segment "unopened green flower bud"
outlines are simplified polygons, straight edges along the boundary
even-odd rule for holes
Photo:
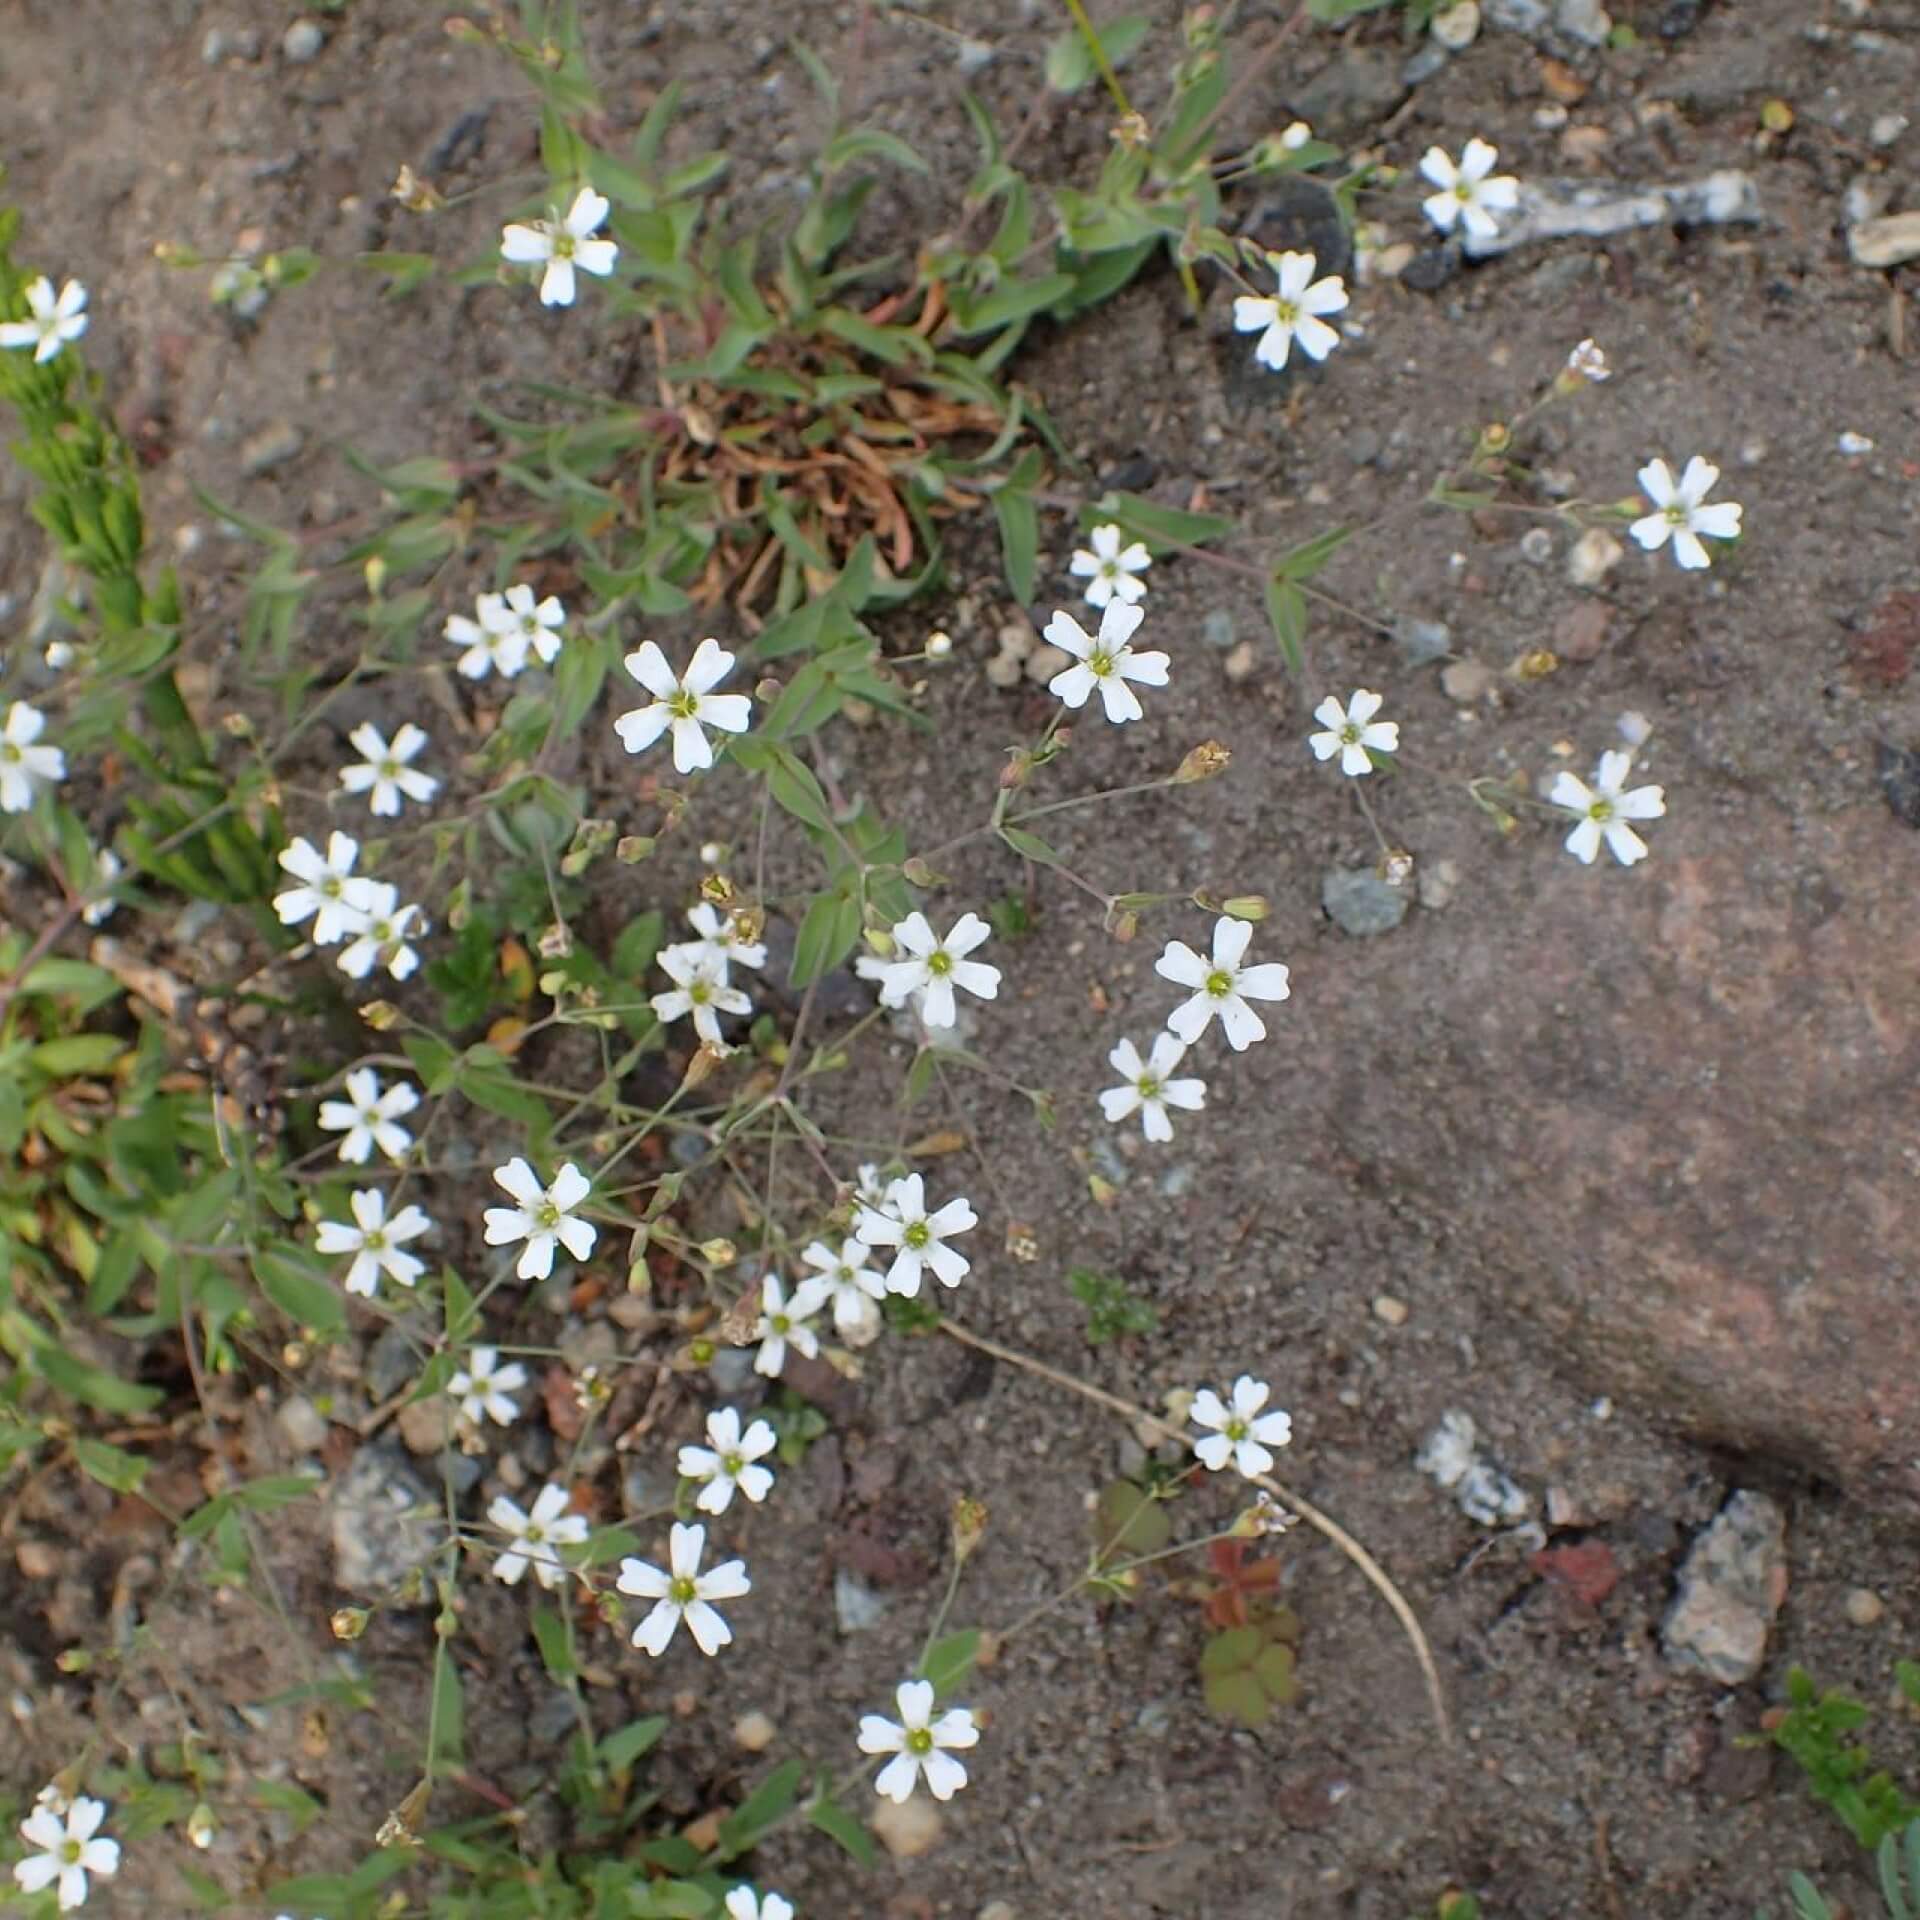
[[[1263,921],[1270,912],[1269,901],[1263,896],[1255,894],[1229,897],[1222,903],[1221,911],[1228,917],[1253,923]]]

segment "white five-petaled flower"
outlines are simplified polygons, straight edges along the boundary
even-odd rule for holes
[[[705,1526],[675,1523],[670,1532],[668,1571],[633,1558],[624,1558],[616,1585],[621,1593],[654,1600],[655,1605],[634,1630],[631,1644],[658,1658],[666,1650],[683,1618],[700,1651],[711,1657],[733,1640],[733,1631],[711,1602],[743,1597],[751,1591],[743,1561],[737,1558],[719,1564],[703,1575],[699,1569],[705,1546]]]
[[[723,914],[708,902],[700,901],[690,909],[687,918],[699,937],[696,941],[679,943],[678,951],[698,950],[716,957],[728,965],[735,964],[754,970],[763,969],[767,958],[767,948],[763,943],[746,940],[734,912]]]
[[[757,1896],[752,1888],[741,1884],[727,1894],[724,1904],[727,1920],[794,1920],[794,1907],[781,1895],[773,1891]]]
[[[1419,162],[1419,172],[1439,190],[1423,199],[1423,208],[1436,227],[1450,233],[1458,222],[1473,239],[1490,239],[1498,230],[1497,214],[1512,210],[1518,203],[1518,181],[1512,176],[1492,176],[1491,170],[1498,158],[1497,148],[1476,137],[1468,140],[1458,164],[1439,146],[1430,147]]]
[[[315,921],[310,935],[316,945],[328,946],[362,931],[370,911],[380,900],[380,882],[352,873],[359,854],[358,842],[337,830],[330,834],[324,858],[304,837],[295,839],[277,855],[279,864],[301,884],[273,896],[273,907],[282,924],[295,925],[310,917]]]
[[[419,1207],[409,1204],[387,1220],[385,1196],[379,1189],[361,1189],[349,1194],[355,1224],[324,1220],[317,1224],[315,1243],[318,1252],[329,1255],[349,1253],[354,1256],[344,1282],[347,1291],[369,1298],[374,1297],[383,1270],[399,1285],[411,1289],[426,1270],[426,1263],[400,1248],[431,1230],[434,1223]]]
[[[1239,332],[1260,332],[1254,355],[1259,363],[1275,371],[1286,368],[1295,341],[1311,360],[1322,361],[1339,345],[1340,335],[1322,316],[1345,310],[1349,303],[1343,281],[1338,275],[1314,279],[1317,263],[1315,254],[1291,252],[1267,255],[1277,283],[1274,296],[1237,296],[1233,307],[1234,327]]]
[[[753,1005],[745,992],[729,984],[727,960],[702,943],[685,943],[662,950],[659,963],[675,986],[649,998],[655,1017],[664,1025],[690,1015],[698,1037],[713,1048],[725,1052],[718,1021],[719,1014],[751,1015]]]
[[[1569,771],[1561,771],[1548,795],[1551,803],[1580,816],[1564,845],[1584,864],[1593,864],[1603,841],[1621,865],[1630,866],[1647,857],[1648,847],[1626,822],[1662,817],[1665,812],[1663,789],[1658,784],[1625,789],[1633,758],[1628,752],[1610,751],[1602,754],[1592,788]]]
[[[818,1340],[810,1322],[827,1300],[829,1289],[825,1280],[815,1275],[800,1282],[789,1298],[777,1274],[766,1273],[762,1288],[762,1311],[751,1336],[760,1343],[754,1364],[756,1373],[775,1378],[783,1371],[788,1345],[810,1360],[818,1355]]]
[[[770,1469],[755,1463],[774,1451],[778,1443],[774,1429],[766,1420],[756,1419],[743,1431],[738,1411],[720,1407],[709,1414],[706,1423],[707,1446],[683,1445],[678,1453],[677,1470],[684,1479],[703,1483],[694,1503],[701,1511],[716,1515],[727,1511],[736,1488],[752,1504],[762,1503],[773,1486],[774,1476]]]
[[[523,661],[527,650],[545,664],[551,664],[562,649],[566,615],[562,602],[552,594],[536,603],[533,587],[517,582],[504,593],[504,617],[509,624],[509,631],[523,642]]]
[[[996,998],[1000,979],[998,968],[966,958],[990,936],[989,924],[971,911],[963,914],[943,941],[936,936],[924,914],[915,911],[889,929],[896,953],[906,956],[878,964],[873,970],[883,1006],[898,1007],[913,1001],[924,1024],[930,1028],[953,1027],[956,1017],[954,990],[957,986],[985,1000]]]
[[[1168,1108],[1199,1112],[1205,1105],[1205,1083],[1197,1078],[1171,1078],[1187,1050],[1178,1035],[1164,1031],[1155,1037],[1148,1059],[1144,1063],[1132,1039],[1122,1039],[1109,1054],[1111,1066],[1122,1075],[1125,1085],[1102,1091],[1098,1097],[1104,1116],[1111,1123],[1119,1123],[1138,1111],[1146,1139],[1166,1143],[1174,1137]]]
[[[952,1708],[935,1717],[935,1688],[926,1680],[902,1682],[895,1693],[899,1722],[874,1713],[861,1716],[857,1742],[863,1754],[892,1756],[874,1779],[877,1793],[899,1804],[907,1800],[921,1776],[936,1800],[946,1801],[968,1782],[965,1766],[952,1757],[952,1750],[971,1749],[980,1739],[971,1710]]]
[[[1097,636],[1089,636],[1069,614],[1057,610],[1044,630],[1045,641],[1073,656],[1076,663],[1052,677],[1047,689],[1076,711],[1098,690],[1107,720],[1117,724],[1142,718],[1143,709],[1129,682],[1158,686],[1167,685],[1169,655],[1159,651],[1136,652],[1128,643],[1144,618],[1143,608],[1117,599],[1105,606]]]
[[[99,1834],[107,1809],[102,1801],[81,1795],[68,1802],[58,1795],[38,1801],[18,1830],[30,1848],[38,1849],[14,1863],[13,1876],[20,1889],[29,1895],[57,1886],[57,1905],[62,1913],[79,1909],[88,1898],[88,1874],[109,1878],[117,1872],[120,1858],[119,1844]]]
[[[323,1100],[318,1110],[318,1124],[323,1130],[344,1132],[337,1156],[343,1161],[365,1164],[376,1146],[390,1161],[401,1162],[412,1143],[411,1134],[397,1123],[400,1117],[413,1112],[420,1102],[420,1094],[410,1083],[400,1082],[383,1091],[379,1075],[369,1067],[349,1072],[344,1081],[345,1100]]]
[[[17,814],[31,808],[37,785],[56,785],[65,778],[65,758],[60,748],[38,744],[46,723],[44,714],[28,703],[16,700],[10,706],[0,733],[0,811]]]
[[[862,1204],[853,1227],[858,1238],[868,1245],[897,1249],[884,1281],[888,1292],[917,1297],[927,1268],[942,1285],[953,1289],[970,1269],[970,1261],[947,1243],[948,1237],[973,1229],[979,1222],[968,1200],[958,1197],[930,1213],[926,1206],[922,1175],[911,1174],[889,1183],[884,1210]]]
[[[594,237],[610,212],[610,202],[589,187],[581,187],[564,216],[557,213],[549,220],[510,224],[502,230],[501,255],[513,265],[544,267],[538,297],[545,306],[571,306],[576,296],[576,268],[600,278],[613,273],[617,259],[617,248],[611,240]]]
[[[590,1531],[587,1517],[570,1511],[570,1492],[565,1486],[549,1483],[536,1498],[530,1515],[504,1495],[496,1496],[488,1508],[488,1520],[514,1543],[495,1560],[491,1574],[508,1585],[517,1584],[530,1565],[541,1587],[552,1590],[564,1581],[567,1571],[555,1548],[586,1543]]]
[[[56,295],[50,279],[41,274],[24,288],[30,317],[0,324],[0,349],[32,350],[37,364],[56,358],[66,344],[79,339],[88,329],[87,290],[70,277]]]
[[[1146,584],[1136,576],[1151,567],[1151,556],[1145,543],[1137,541],[1123,548],[1121,527],[1112,523],[1095,526],[1090,533],[1090,549],[1075,550],[1070,561],[1071,574],[1089,579],[1083,597],[1098,610],[1107,607],[1116,597],[1129,605],[1140,601],[1146,594]]]
[[[463,649],[455,669],[465,678],[481,680],[497,669],[505,679],[517,676],[526,666],[529,643],[517,617],[509,611],[504,594],[484,592],[476,597],[474,620],[462,615],[450,615],[443,628],[446,641]]]
[[[547,1280],[553,1269],[556,1245],[563,1246],[578,1261],[589,1259],[597,1238],[597,1228],[576,1216],[576,1210],[590,1194],[591,1182],[571,1160],[561,1165],[550,1186],[542,1187],[527,1160],[516,1156],[492,1172],[495,1183],[519,1204],[512,1208],[487,1208],[484,1214],[484,1240],[493,1247],[525,1241],[515,1272],[520,1279]]]
[[[1637,473],[1638,483],[1657,511],[1631,523],[1630,534],[1647,551],[1656,551],[1671,538],[1676,561],[1685,570],[1708,568],[1711,559],[1699,536],[1731,541],[1741,534],[1742,507],[1733,503],[1702,504],[1719,479],[1721,470],[1700,455],[1690,458],[1677,484],[1664,460],[1653,459]]]
[[[1244,1477],[1269,1472],[1274,1462],[1270,1448],[1285,1447],[1291,1440],[1291,1418],[1285,1411],[1261,1412],[1270,1397],[1270,1386],[1244,1374],[1235,1381],[1227,1404],[1210,1387],[1195,1394],[1190,1412],[1195,1425],[1212,1430],[1193,1442],[1194,1452],[1209,1470],[1219,1472],[1231,1462]]]
[[[364,980],[378,964],[395,980],[405,980],[419,967],[419,953],[409,942],[427,931],[424,910],[416,903],[400,903],[397,889],[389,883],[373,882],[369,907],[338,959],[339,968],[351,978]]]
[[[404,796],[426,804],[439,790],[439,780],[413,768],[410,763],[429,745],[429,736],[412,722],[402,723],[390,742],[372,723],[364,723],[349,734],[351,744],[363,757],[362,762],[341,768],[338,781],[348,793],[368,793],[370,810],[376,816],[399,816]]]
[[[518,1418],[519,1406],[510,1396],[528,1383],[527,1371],[516,1361],[500,1366],[497,1347],[478,1344],[471,1349],[465,1365],[453,1373],[448,1382],[447,1395],[456,1402],[463,1418],[476,1425],[484,1418],[503,1428]]]
[[[886,1289],[883,1275],[867,1264],[867,1244],[855,1236],[844,1239],[838,1252],[822,1240],[811,1243],[801,1251],[801,1262],[815,1270],[826,1285],[836,1327],[845,1334],[860,1331],[871,1322],[875,1304],[884,1299]]]
[[[1191,997],[1171,1012],[1167,1027],[1189,1046],[1198,1040],[1216,1013],[1230,1046],[1238,1052],[1266,1036],[1265,1023],[1248,1003],[1249,999],[1284,1001],[1289,997],[1289,969],[1278,962],[1245,967],[1241,964],[1252,936],[1251,924],[1222,915],[1214,927],[1210,962],[1181,941],[1170,942],[1156,963],[1156,973],[1191,990]]]
[[[617,716],[614,725],[627,752],[638,754],[671,729],[674,767],[682,775],[713,765],[713,752],[704,729],[709,726],[735,735],[749,730],[752,703],[746,694],[717,694],[712,691],[732,670],[736,657],[710,636],[699,643],[683,676],[676,676],[659,646],[649,639],[623,660],[628,674],[655,698],[652,703]]]
[[[1309,745],[1317,760],[1324,762],[1339,754],[1343,774],[1358,777],[1374,771],[1370,753],[1394,753],[1399,745],[1397,723],[1374,720],[1382,704],[1382,695],[1365,689],[1356,690],[1344,707],[1338,698],[1330,695],[1314,711],[1325,730],[1310,734]]]

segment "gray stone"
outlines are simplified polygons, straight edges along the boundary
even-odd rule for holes
[[[1763,1664],[1770,1627],[1784,1600],[1788,1584],[1784,1514],[1767,1495],[1743,1490],[1736,1492],[1691,1550],[1680,1572],[1678,1595],[1661,1633],[1668,1662],[1682,1672],[1698,1672],[1723,1685],[1737,1685],[1756,1676]]]
[[[275,1420],[284,1440],[296,1453],[313,1453],[320,1449],[327,1437],[328,1423],[304,1394],[294,1394],[276,1411]]]
[[[1401,71],[1402,81],[1409,89],[1420,85],[1436,76],[1449,62],[1452,54],[1446,45],[1437,41],[1429,41],[1406,59]]]
[[[1757,224],[1763,216],[1757,189],[1751,176],[1736,170],[1722,170],[1690,182],[1637,186],[1617,182],[1521,178],[1516,209],[1501,216],[1496,232],[1488,236],[1464,235],[1461,245],[1472,258],[1494,257],[1524,245],[1570,238],[1597,238],[1657,225]]]
[[[444,1516],[434,1494],[397,1448],[377,1443],[362,1448],[333,1490],[331,1524],[335,1584],[347,1590],[371,1598],[389,1598],[407,1574],[433,1556],[445,1536]]]
[[[1325,911],[1345,932],[1354,937],[1369,937],[1394,930],[1405,920],[1409,905],[1406,892],[1390,886],[1370,869],[1332,868],[1322,879],[1322,901]]]
[[[250,476],[261,475],[288,463],[298,456],[304,445],[304,432],[291,421],[277,421],[259,430],[242,443],[240,457],[243,472]]]
[[[579,1717],[573,1697],[562,1688],[550,1689],[527,1720],[527,1731],[534,1744],[545,1747],[556,1744],[574,1731],[579,1726]]]
[[[1323,137],[1335,139],[1370,129],[1397,106],[1407,90],[1394,57],[1384,51],[1349,45],[1319,72],[1291,93],[1291,113],[1309,122]]]
[[[1485,0],[1483,11],[1486,22],[1497,29],[1520,33],[1529,37],[1537,36],[1546,29],[1549,19],[1549,10],[1542,0]]]
[[[416,1347],[417,1331],[396,1320],[381,1332],[368,1354],[365,1375],[367,1390],[376,1403],[384,1402],[416,1376],[421,1366]]]
[[[1554,26],[1559,33],[1585,47],[1597,48],[1605,46],[1613,29],[1612,18],[1597,0],[1557,0],[1554,12]]]
[[[1202,620],[1201,631],[1202,640],[1208,645],[1224,651],[1232,647],[1235,639],[1235,624],[1231,612],[1223,608],[1216,608],[1209,611]]]
[[[1444,622],[1404,615],[1394,626],[1393,639],[1402,662],[1409,667],[1416,668],[1444,658],[1452,651],[1451,628]]]
[[[836,1571],[834,1586],[834,1606],[839,1631],[845,1636],[867,1630],[877,1624],[885,1613],[885,1602],[854,1574],[845,1569]]]
[[[294,22],[287,28],[282,40],[282,54],[289,64],[302,65],[313,61],[325,47],[325,30],[315,22],[303,19]]]
[[[747,1347],[728,1347],[717,1350],[707,1369],[716,1391],[722,1398],[741,1393],[753,1377],[755,1350]]]

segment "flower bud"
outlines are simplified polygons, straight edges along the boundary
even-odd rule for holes
[[[730,879],[723,873],[715,872],[703,878],[699,889],[702,899],[711,904],[721,907],[731,907],[736,897],[736,890]]]
[[[217,1831],[217,1824],[211,1807],[205,1801],[200,1801],[193,1807],[186,1824],[186,1834],[192,1847],[204,1851],[211,1847]]]
[[[363,1022],[376,1032],[386,1032],[398,1025],[403,1016],[400,1009],[392,1003],[384,1000],[375,1000],[365,1004],[359,1011]]]
[[[1183,759],[1173,777],[1173,784],[1192,784],[1212,778],[1225,770],[1232,760],[1230,750],[1219,741],[1208,739],[1190,750]]]
[[[700,1244],[696,1250],[701,1260],[711,1267],[720,1268],[730,1266],[739,1258],[736,1244],[724,1236],[716,1236]]]
[[[655,850],[656,842],[653,837],[642,835],[627,835],[620,838],[616,846],[616,857],[619,862],[630,865],[645,859]]]
[[[937,630],[928,636],[924,649],[925,657],[930,660],[940,660],[949,657],[953,651],[954,643],[950,635],[942,630]]]
[[[1252,923],[1259,923],[1269,916],[1270,904],[1264,895],[1229,896],[1222,904],[1221,911],[1228,917]]]
[[[984,1538],[988,1522],[988,1511],[984,1504],[970,1496],[958,1495],[953,1500],[950,1518],[950,1538],[956,1563],[964,1564]]]
[[[1537,647],[1525,651],[1514,664],[1513,673],[1521,682],[1533,682],[1547,677],[1556,671],[1560,663],[1558,657],[1549,649]]]
[[[329,1623],[331,1632],[336,1639],[346,1643],[356,1641],[364,1634],[372,1618],[369,1610],[358,1607],[344,1607],[335,1610],[330,1616]]]
[[[379,553],[368,557],[364,565],[363,576],[369,598],[377,600],[382,597],[389,570],[387,561]]]
[[[1105,929],[1117,941],[1123,944],[1131,942],[1137,935],[1139,922],[1136,914],[1126,911],[1116,911],[1110,908]]]
[[[445,206],[445,199],[429,180],[415,173],[411,166],[402,164],[389,195],[409,211],[417,213],[436,212]]]

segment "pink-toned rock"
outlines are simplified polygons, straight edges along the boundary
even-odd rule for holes
[[[1628,1398],[1692,1436],[1790,1459],[1887,1503],[1920,1504],[1920,838],[1879,803],[1819,818],[1653,769],[1667,784],[1669,817],[1648,827],[1653,856],[1637,869],[1583,868],[1523,836],[1511,849],[1524,877],[1481,850],[1490,901],[1479,915],[1424,917],[1421,1005],[1390,1068],[1394,1110],[1327,1114],[1337,1152],[1390,1171],[1431,1205],[1483,1277],[1490,1309],[1530,1321],[1588,1390]],[[1353,1054],[1366,1000],[1408,991],[1383,958],[1347,942],[1342,969],[1296,969],[1295,997],[1318,1016],[1300,1073]]]

